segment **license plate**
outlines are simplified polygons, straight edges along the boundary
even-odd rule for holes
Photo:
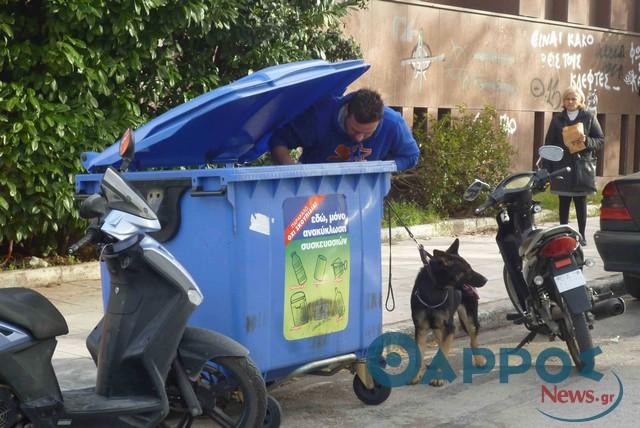
[[[578,287],[587,285],[585,279],[581,270],[574,270],[554,277],[555,282],[558,289],[561,293]]]

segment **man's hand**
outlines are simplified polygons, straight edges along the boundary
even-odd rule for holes
[[[279,165],[288,165],[297,163],[290,157],[289,150],[286,146],[274,146],[271,150],[271,155],[273,162]]]

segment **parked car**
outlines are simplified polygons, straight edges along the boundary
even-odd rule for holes
[[[626,289],[633,297],[640,298],[640,171],[609,182],[602,190],[602,201],[600,213],[600,229],[594,236],[596,247],[604,263],[604,269],[608,271],[622,272]]]

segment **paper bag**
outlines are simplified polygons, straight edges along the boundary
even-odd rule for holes
[[[584,128],[582,122],[578,122],[577,124],[564,127],[562,131],[563,140],[565,145],[569,150],[571,154],[584,150],[586,147],[584,143],[580,141],[584,135]]]

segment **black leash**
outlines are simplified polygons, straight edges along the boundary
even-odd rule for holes
[[[385,302],[385,309],[390,312],[395,309],[395,300],[392,285],[392,259],[391,246],[392,242],[391,225],[391,214],[392,212],[400,225],[404,227],[410,237],[416,244],[423,264],[428,265],[429,263],[429,259],[433,257],[427,250],[425,250],[423,245],[419,243],[409,228],[402,220],[389,201],[390,200],[385,200],[388,210],[387,209],[389,252],[389,275],[387,295]],[[392,307],[389,307],[389,299],[391,298]]]

